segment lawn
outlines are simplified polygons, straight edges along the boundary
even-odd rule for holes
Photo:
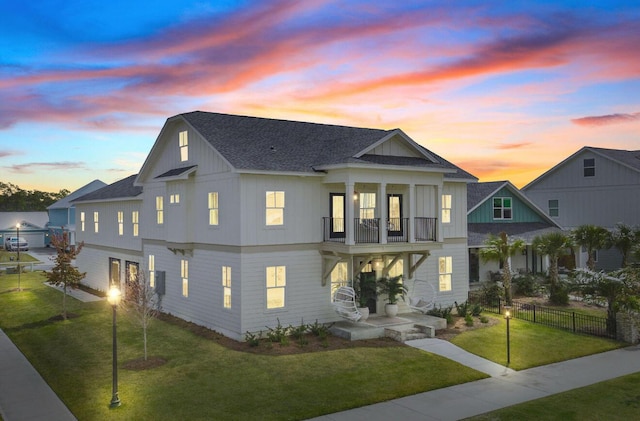
[[[119,393],[123,406],[111,410],[111,309],[105,301],[89,303],[68,299],[68,311],[75,316],[66,321],[55,321],[51,318],[61,313],[62,297],[60,292],[44,285],[41,272],[22,274],[23,291],[13,291],[17,275],[0,275],[0,326],[26,356],[79,420],[163,420],[260,419],[264,420],[303,419],[479,379],[486,375],[445,359],[407,346],[363,347],[352,344],[342,349],[273,356],[230,350],[214,340],[204,338],[174,324],[156,319],[149,330],[149,355],[166,358],[166,364],[152,369],[136,371],[123,369],[123,363],[142,356],[142,333],[122,312],[118,312]]]

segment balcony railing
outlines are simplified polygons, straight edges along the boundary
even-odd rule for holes
[[[355,244],[370,243],[380,243],[381,239],[380,228],[381,227],[380,218],[354,218],[354,232],[353,239]],[[387,243],[404,243],[409,242],[409,218],[390,218],[383,227],[387,232]],[[345,243],[346,237],[345,219],[341,218],[337,218],[323,217],[323,240],[326,242],[336,242]],[[437,218],[418,217],[414,219],[415,241],[437,241]]]
[[[415,241],[437,241],[437,218],[420,217],[416,217],[414,222],[415,226]]]

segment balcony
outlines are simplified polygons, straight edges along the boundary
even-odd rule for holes
[[[393,218],[389,219],[381,227],[381,222],[380,218],[372,218],[368,219],[358,218],[354,218],[354,223],[353,244],[372,244],[381,243],[381,228],[386,231],[386,235],[387,243],[406,243],[411,242],[409,236],[409,218]],[[323,242],[331,242],[346,243],[346,231],[345,220],[342,218],[323,217]],[[416,242],[437,241],[437,218],[421,217],[416,217],[414,220],[414,234],[413,238]]]

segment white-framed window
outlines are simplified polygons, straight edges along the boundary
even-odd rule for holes
[[[438,263],[439,267],[439,291],[443,292],[446,291],[451,291],[452,287],[452,256],[446,256],[444,257],[439,257]]]
[[[155,288],[155,256],[153,255],[149,255],[148,258],[149,281],[149,284],[151,288]]]
[[[332,301],[335,292],[338,288],[343,286],[347,286],[349,277],[348,272],[347,262],[338,262],[330,274],[331,287],[330,290]]]
[[[442,197],[442,223],[450,223],[451,221],[452,198],[452,195],[448,194],[443,194]]]
[[[403,259],[398,259],[394,265],[390,268],[389,267],[388,275],[389,277],[393,277],[400,276],[404,274],[404,268]],[[392,259],[389,259],[388,262],[390,263]]]
[[[164,203],[163,196],[156,196],[156,210],[157,224],[163,224],[164,220]]]
[[[493,197],[493,220],[508,220],[512,219],[512,198],[508,197]]]
[[[179,204],[180,202],[180,194],[176,194],[171,194],[170,197],[170,204]]]
[[[360,193],[359,198],[359,211],[360,219],[375,219],[376,199],[376,193]]]
[[[189,158],[188,147],[188,132],[186,131],[183,131],[179,132],[179,142],[180,158],[182,162],[187,161]]]
[[[286,272],[286,266],[271,266],[266,268],[266,293],[267,309],[283,308],[285,305]]]
[[[222,266],[222,275],[223,297],[223,308],[231,308],[231,267],[227,266]]]
[[[584,177],[594,177],[596,168],[595,167],[595,158],[588,158],[583,160],[583,173]]]
[[[548,200],[548,212],[549,216],[554,217],[558,217],[559,215],[559,200],[555,199],[551,199],[553,200]]]
[[[182,259],[181,262],[181,268],[182,290],[182,294],[184,297],[188,297],[189,288],[188,287],[188,268],[189,264],[188,260]]]
[[[218,196],[218,192],[208,192],[208,199],[209,221],[209,225],[216,226],[219,224],[219,211]]]
[[[94,219],[94,232],[97,233],[99,232],[99,211],[98,213],[97,211],[93,213]]]
[[[118,234],[119,236],[123,236],[124,232],[124,214],[122,211],[118,211],[117,214],[118,230]]]
[[[84,232],[85,230],[85,211],[81,212],[80,213],[81,231]]]
[[[132,211],[132,233],[134,237],[135,237],[139,236],[139,211]]]
[[[285,191],[266,191],[266,225],[270,226],[277,225],[283,225],[284,223]]]

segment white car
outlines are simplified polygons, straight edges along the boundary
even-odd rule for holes
[[[27,241],[22,237],[8,237],[5,241],[5,249],[8,251],[29,251],[29,245]]]

